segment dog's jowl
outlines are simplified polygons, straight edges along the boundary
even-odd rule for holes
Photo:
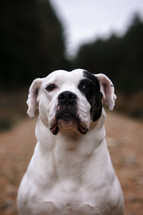
[[[18,209],[20,215],[123,215],[124,207],[124,203],[122,191],[112,165],[105,138],[105,131],[104,126],[105,116],[105,112],[101,104],[105,103],[111,111],[114,107],[116,98],[113,85],[109,78],[103,74],[93,74],[81,69],[77,69],[70,72],[62,70],[55,71],[46,77],[35,79],[30,87],[27,103],[28,105],[28,115],[33,118],[37,108],[39,115],[35,131],[37,142],[32,158],[18,190]]]

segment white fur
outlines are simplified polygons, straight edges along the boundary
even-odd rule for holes
[[[18,207],[20,215],[99,215],[123,215],[123,211],[124,205],[123,196],[119,182],[115,174],[110,158],[105,139],[105,128],[104,130],[105,112],[103,108],[101,118],[96,122],[92,122],[90,118],[90,105],[82,93],[78,90],[77,86],[80,80],[83,79],[83,70],[79,69],[68,73],[64,71],[57,71],[42,79],[37,79],[32,83],[27,103],[29,107],[28,114],[33,117],[37,107],[39,110],[39,115],[36,127],[36,136],[38,141],[32,158],[30,163],[21,183],[18,193]],[[56,136],[51,133],[49,129],[55,118],[55,113],[57,106],[57,98],[59,94],[66,90],[71,91],[77,95],[78,101],[78,113],[83,124],[87,126],[89,130],[86,135],[82,135],[78,132],[75,124],[62,125],[59,132]],[[107,88],[112,86],[108,84],[110,81],[105,75],[101,74],[97,76],[100,82],[102,91],[104,94],[104,99],[111,109],[113,108],[115,96],[113,89],[107,93]],[[57,88],[51,92],[46,92],[45,87],[51,83],[56,83]],[[103,87],[103,76],[106,81],[107,87]],[[33,92],[39,91],[38,95]]]

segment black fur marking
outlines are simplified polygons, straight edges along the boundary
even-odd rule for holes
[[[80,81],[79,86],[78,84],[78,89],[84,94],[87,100],[91,106],[90,115],[91,113],[91,119],[94,121],[98,120],[101,115],[102,111],[102,93],[100,91],[100,86],[99,81],[94,75],[87,71],[84,71],[83,74],[84,79]]]

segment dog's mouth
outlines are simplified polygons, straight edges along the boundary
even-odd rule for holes
[[[65,129],[67,129],[73,127],[77,127],[78,131],[83,135],[87,133],[88,129],[85,125],[82,124],[78,116],[77,117],[74,113],[70,112],[66,111],[68,112],[59,113],[61,114],[57,113],[56,115],[56,119],[54,123],[53,124],[50,129],[51,131],[54,135],[58,134],[59,130],[61,127]]]

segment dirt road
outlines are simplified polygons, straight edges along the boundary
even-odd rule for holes
[[[125,199],[125,215],[143,215],[143,123],[132,120],[126,117],[119,114],[112,112],[114,113],[107,113],[106,125],[107,137],[107,141],[113,164],[116,172],[119,178],[124,193]],[[17,191],[20,181],[25,171],[28,164],[34,148],[36,141],[34,135],[34,130],[36,119],[33,120],[27,119],[16,125],[13,129],[7,132],[0,133],[0,215],[17,215],[16,203],[16,199]]]

